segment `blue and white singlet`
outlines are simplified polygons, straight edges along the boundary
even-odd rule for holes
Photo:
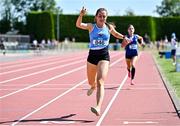
[[[137,56],[138,54],[138,37],[135,33],[131,38],[129,35],[127,37],[132,41],[125,47],[126,53],[126,58],[130,58],[134,56]]]
[[[110,38],[110,34],[109,30],[107,26],[102,28],[98,28],[96,24],[93,24],[93,30],[89,33],[90,41],[89,46],[90,50],[98,50],[108,47]]]

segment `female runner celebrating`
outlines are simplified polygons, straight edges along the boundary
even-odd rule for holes
[[[90,43],[90,47],[89,54],[87,60],[87,74],[89,85],[92,87],[88,90],[87,95],[90,96],[97,87],[96,99],[97,103],[96,107],[91,107],[91,111],[98,116],[100,115],[100,111],[104,96],[104,82],[106,78],[108,73],[109,65],[110,58],[108,48],[109,44],[110,34],[111,34],[115,37],[121,39],[123,39],[124,37],[123,35],[119,33],[115,30],[113,25],[109,24],[106,22],[107,16],[107,10],[104,8],[99,8],[96,13],[95,18],[95,23],[84,23],[82,22],[82,18],[85,14],[86,12],[86,8],[85,10],[84,6],[80,12],[80,14],[77,19],[76,23],[76,27],[81,28],[79,29],[87,30],[89,31]],[[124,42],[128,42],[128,40],[126,37],[127,41]]]

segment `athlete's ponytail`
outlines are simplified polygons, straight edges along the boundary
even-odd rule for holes
[[[111,29],[110,24],[110,23],[105,22],[105,23],[109,30]]]

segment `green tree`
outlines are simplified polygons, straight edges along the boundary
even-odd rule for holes
[[[10,31],[13,25],[13,22],[12,24],[14,17],[15,17],[13,12],[12,9],[12,5],[11,0],[2,0],[0,3],[1,8],[0,15],[1,15],[0,19],[1,17],[0,21],[1,19],[0,24],[0,33],[7,33],[5,32]]]
[[[8,20],[12,19],[13,15],[14,15],[12,11],[12,5],[11,0],[2,0],[2,2],[0,2],[1,9],[0,13],[1,15],[1,19],[4,20]]]
[[[180,0],[163,0],[160,6],[156,6],[156,11],[159,15],[164,16],[180,16]]]
[[[18,28],[15,26],[20,26],[23,24],[21,23],[25,24],[26,18],[28,13],[32,11],[49,11],[55,13],[60,12],[58,13],[62,13],[62,9],[60,8],[56,8],[56,4],[55,0],[1,0],[0,4],[1,8],[0,15],[0,19],[2,22],[6,24],[5,22],[10,23],[10,29],[8,25],[8,32],[11,28]],[[0,32],[5,32],[5,30],[1,29],[0,28]],[[21,31],[23,30],[17,29]],[[19,25],[20,23],[21,25]],[[6,29],[7,31],[7,28]]]
[[[32,11],[50,11],[55,13],[58,11],[56,10],[61,10],[62,13],[62,10],[57,8],[56,9],[56,4],[55,0],[1,0],[0,6],[2,7],[1,10],[0,15],[1,13],[1,18],[4,19],[4,18],[9,20],[12,21],[15,19],[20,20],[26,21],[25,20],[27,13],[31,12]]]
[[[20,19],[21,18],[22,18],[27,15],[28,12],[33,11],[48,11],[55,12],[56,10],[56,4],[55,0],[11,0],[11,1],[15,8],[14,11]]]
[[[134,11],[130,8],[127,8],[125,11],[125,15],[123,16],[135,16],[135,15]]]

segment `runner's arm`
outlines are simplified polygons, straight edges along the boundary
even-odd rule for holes
[[[119,39],[124,39],[125,37],[125,36],[115,30],[114,26],[110,25],[109,24],[110,28],[110,33],[115,37]]]
[[[142,46],[145,46],[145,44],[142,36],[137,35],[138,39],[139,41],[140,39],[140,43],[138,43]]]
[[[83,24],[82,19],[86,12],[86,9],[83,7],[80,13],[80,14],[77,19],[76,23],[76,27],[81,29],[88,30],[90,31],[92,24],[90,23],[84,23]]]

